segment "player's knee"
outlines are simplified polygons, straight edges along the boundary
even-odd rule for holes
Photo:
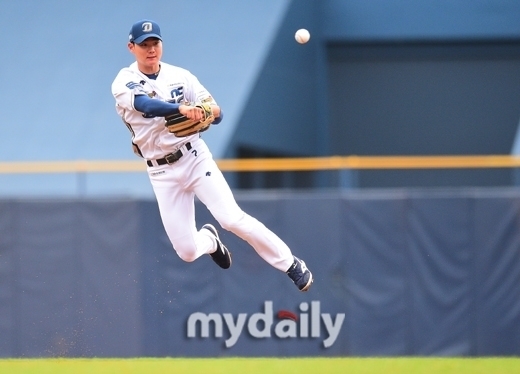
[[[192,262],[196,260],[197,258],[195,252],[183,251],[176,250],[177,255],[184,261],[187,262]]]
[[[183,261],[188,262],[194,262],[197,258],[197,249],[195,243],[187,240],[176,240],[176,242],[172,243],[174,249],[177,254]]]
[[[233,204],[226,201],[219,201],[221,202],[212,205],[208,207],[214,217],[218,222],[222,228],[226,230],[236,234],[240,236],[245,232],[247,232],[250,228],[249,222],[250,216],[243,211],[236,203]]]
[[[244,212],[239,213],[241,214],[227,216],[223,219],[219,220],[219,224],[226,230],[235,233],[243,232],[246,227],[247,229],[247,225],[243,224],[247,216]]]

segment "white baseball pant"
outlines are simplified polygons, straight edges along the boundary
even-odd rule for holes
[[[176,252],[183,261],[191,262],[203,255],[215,251],[215,240],[207,234],[207,230],[197,230],[195,218],[195,195],[206,206],[213,216],[222,227],[248,242],[263,259],[277,269],[285,272],[292,265],[294,260],[290,249],[278,236],[255,218],[244,212],[237,204],[230,188],[222,173],[213,159],[212,155],[205,142],[200,138],[191,143],[192,149],[188,151],[184,145],[181,149],[183,155],[175,164],[148,167],[148,173],[158,204],[161,218],[167,234]]]

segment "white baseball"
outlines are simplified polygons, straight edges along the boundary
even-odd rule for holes
[[[308,30],[304,29],[300,29],[296,31],[295,36],[296,41],[301,44],[304,44],[308,42],[310,38],[310,34]]]

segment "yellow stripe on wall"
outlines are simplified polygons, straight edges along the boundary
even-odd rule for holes
[[[331,170],[348,169],[442,169],[465,168],[513,168],[520,167],[520,157],[507,155],[446,156],[344,156],[301,158],[235,159],[227,159],[217,160],[220,169],[225,172],[295,171]],[[143,160],[77,160],[73,161],[22,161],[0,162],[0,174],[62,173],[111,172],[141,172],[146,170],[146,166]]]

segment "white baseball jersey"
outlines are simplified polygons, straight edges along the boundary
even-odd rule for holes
[[[121,69],[112,84],[112,92],[116,101],[116,109],[132,134],[133,149],[137,155],[146,159],[158,159],[178,148],[191,139],[199,138],[198,133],[189,137],[178,138],[171,134],[165,126],[165,121],[163,117],[146,118],[143,114],[134,109],[134,96],[145,94],[152,98],[175,103],[201,101],[210,97],[210,94],[194,75],[185,69],[162,62],[160,72],[156,79],[151,79],[139,71],[136,62],[128,67]]]

